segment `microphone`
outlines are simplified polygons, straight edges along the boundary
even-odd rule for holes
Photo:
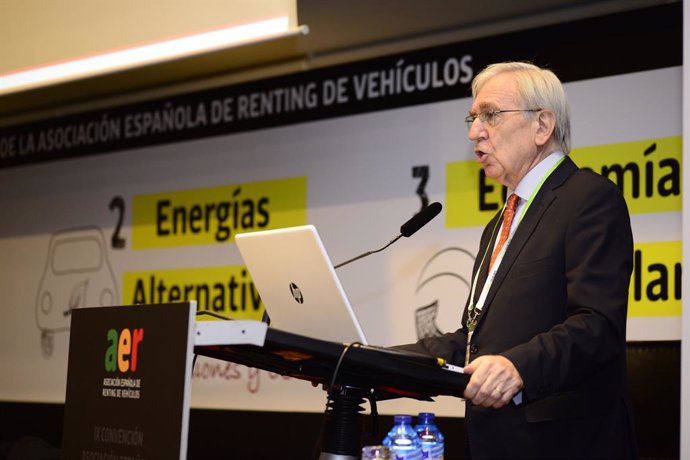
[[[420,229],[427,224],[439,214],[442,209],[442,205],[438,202],[434,202],[425,207],[406,222],[400,227],[400,233],[387,244],[381,248],[376,250],[366,252],[346,261],[334,266],[335,270],[336,269],[355,261],[375,253],[381,252],[394,243],[402,237],[410,237]]]
[[[438,202],[434,202],[424,208],[401,226],[400,231],[401,235],[405,237],[410,237],[439,214],[442,209],[442,205]]]

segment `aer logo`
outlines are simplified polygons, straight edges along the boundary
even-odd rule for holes
[[[135,372],[137,368],[138,348],[144,337],[144,328],[132,329],[124,328],[119,332],[115,329],[108,330],[107,335],[107,339],[110,344],[106,350],[105,357],[105,369],[109,372],[114,372],[118,370],[123,373],[128,371]]]

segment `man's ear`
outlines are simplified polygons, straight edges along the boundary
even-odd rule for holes
[[[537,145],[542,146],[546,144],[550,139],[555,128],[556,122],[555,112],[544,109],[538,113],[537,118],[538,127],[536,132],[535,141]]]

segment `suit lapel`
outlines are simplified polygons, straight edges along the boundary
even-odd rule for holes
[[[545,181],[535,197],[533,202],[516,230],[515,234],[508,247],[499,267],[484,304],[484,311],[481,317],[483,317],[489,308],[496,293],[521,252],[525,244],[533,234],[547,209],[553,204],[557,197],[556,189],[562,185],[572,173],[578,169],[574,162],[567,156]],[[487,272],[486,267],[481,267],[482,271]],[[481,273],[486,280],[487,274]]]
[[[481,266],[477,267],[478,272],[477,287],[474,298],[472,301],[476,303],[481,294],[482,289],[486,281],[488,274],[488,267],[492,250],[498,237],[498,231],[494,232],[492,231],[487,234],[480,243],[480,248],[478,258],[477,260],[482,262]],[[503,212],[499,211],[489,223],[486,228],[495,229],[501,217]]]

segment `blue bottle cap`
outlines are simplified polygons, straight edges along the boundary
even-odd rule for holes
[[[400,414],[394,416],[394,423],[398,424],[399,423],[411,423],[412,419],[412,415],[404,415]]]
[[[420,420],[420,422],[424,423],[428,423],[433,422],[435,418],[435,414],[434,413],[426,412],[420,412],[418,416]]]

